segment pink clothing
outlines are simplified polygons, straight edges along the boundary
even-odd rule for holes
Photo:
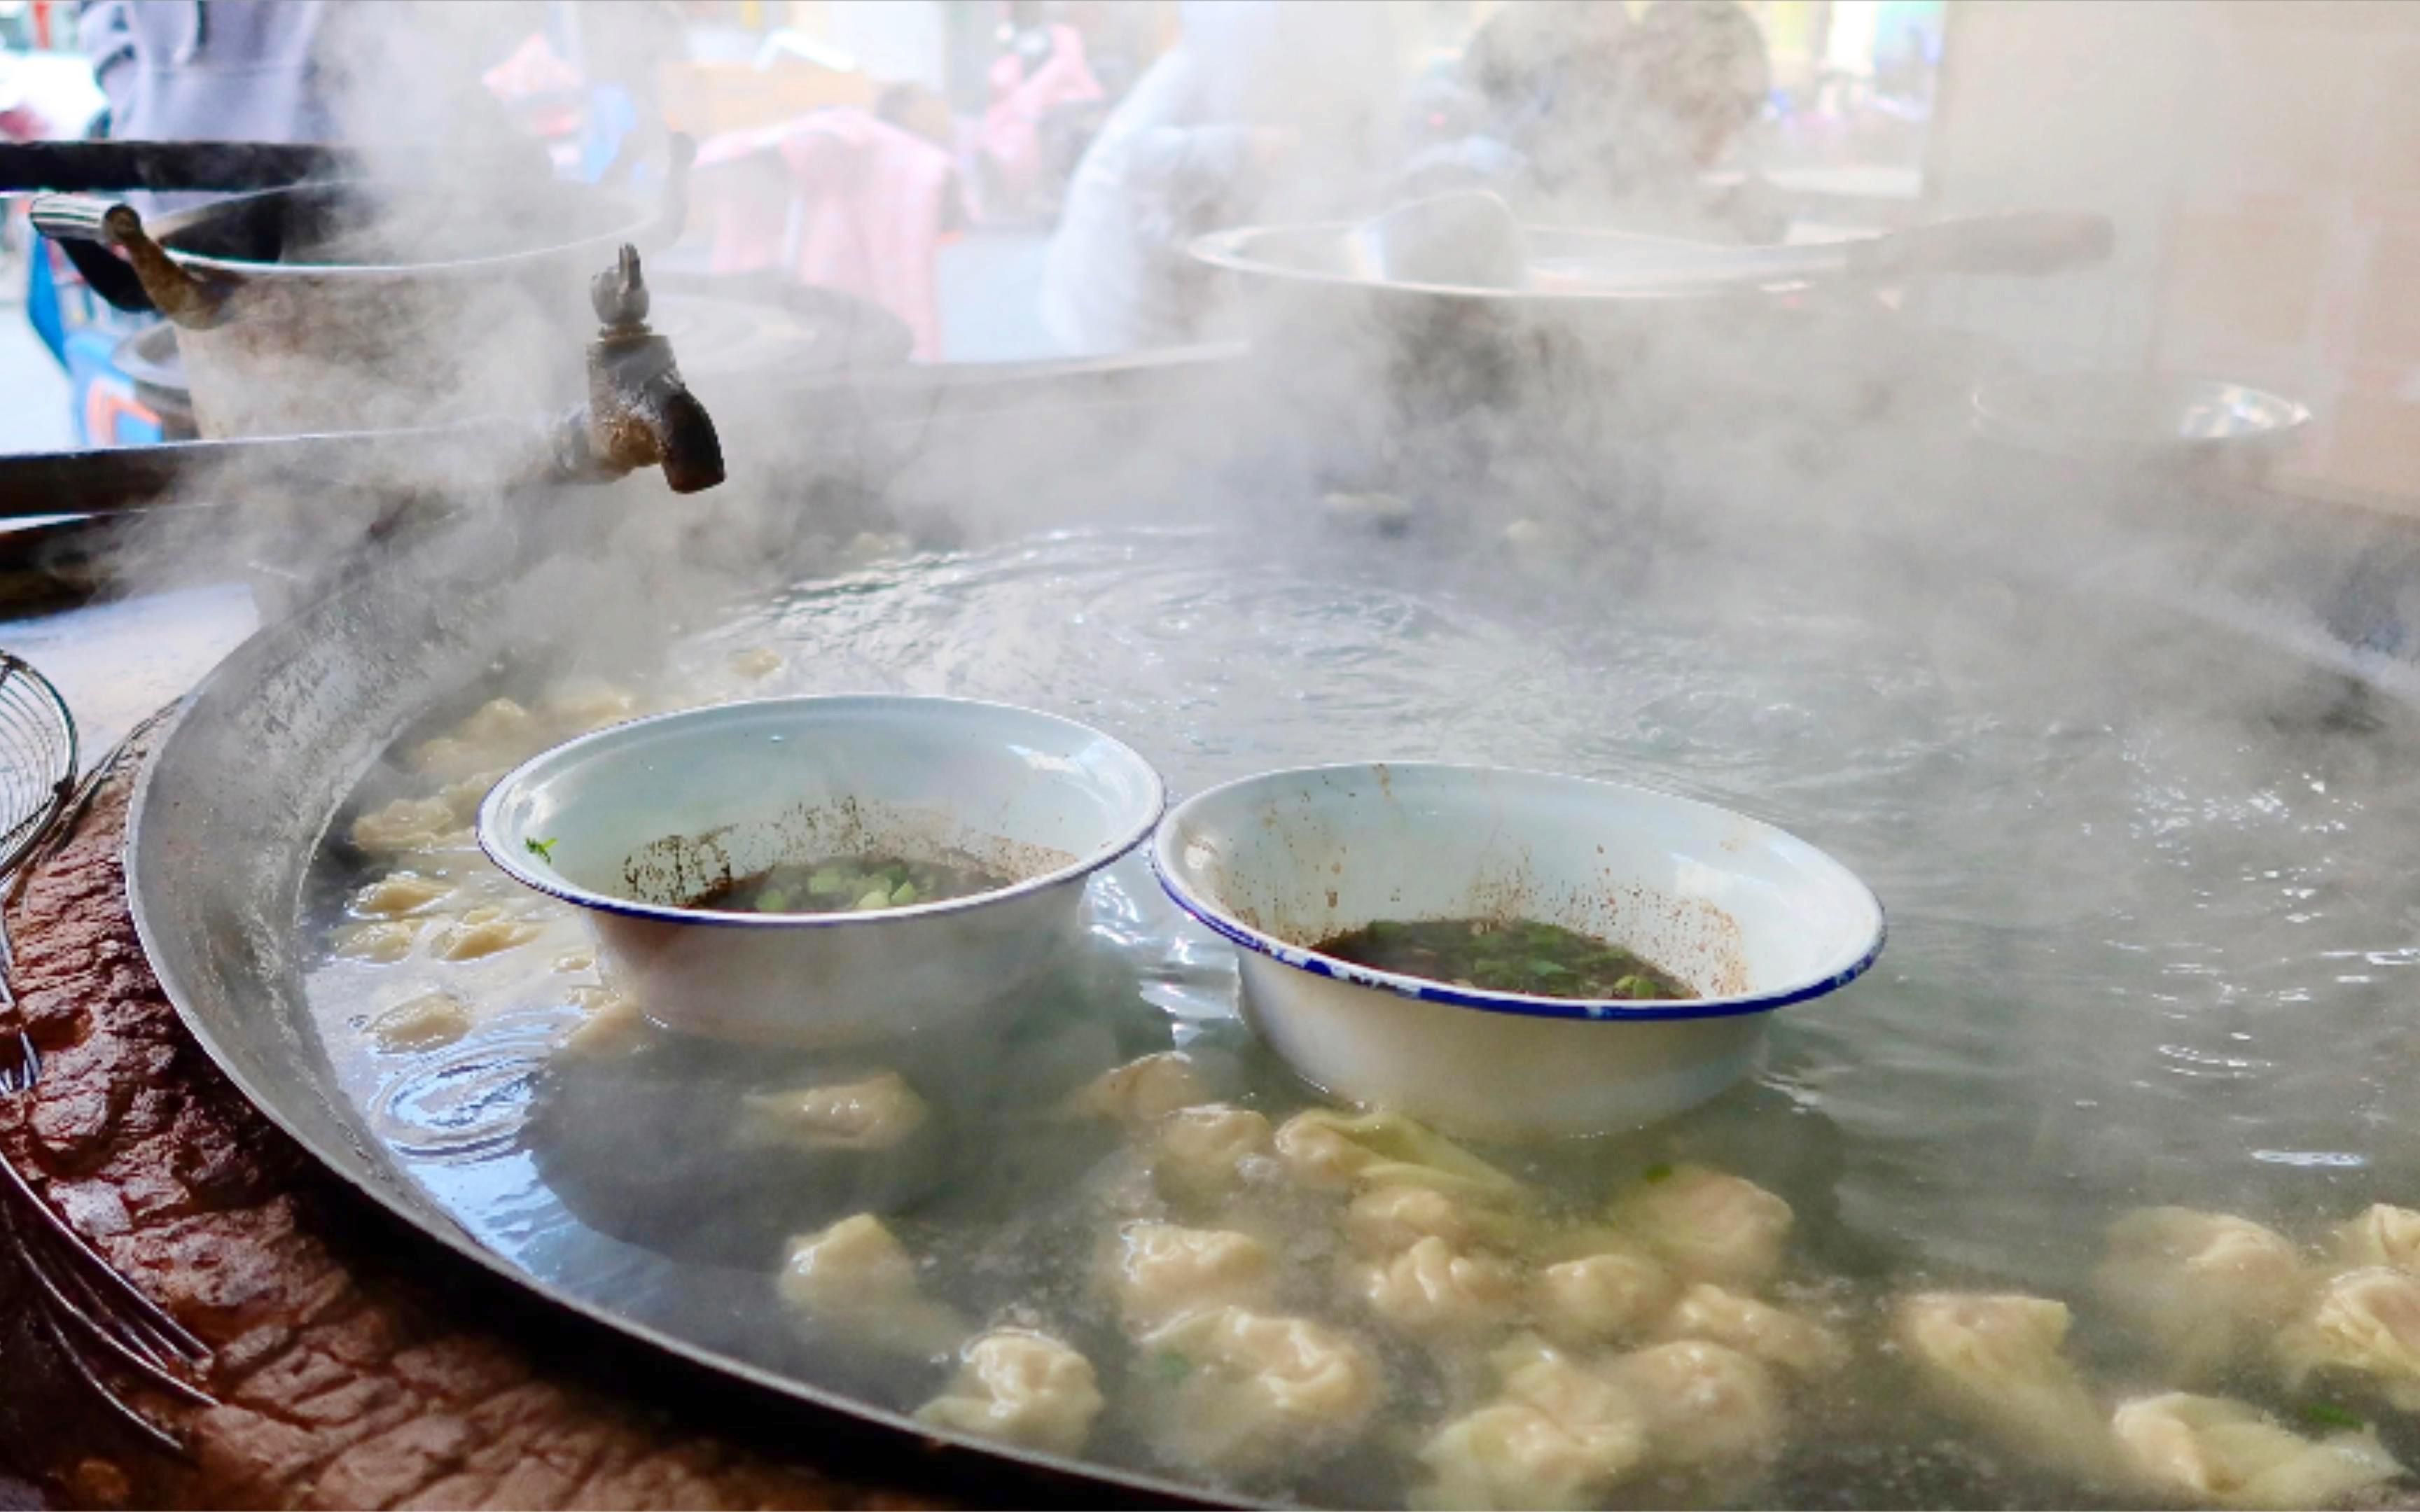
[[[938,250],[962,216],[956,168],[948,151],[857,108],[830,108],[763,129],[722,133],[701,146],[691,180],[691,211],[710,238],[712,271],[728,274],[779,268],[799,282],[869,299],[900,317],[913,333],[917,359],[937,361],[941,349],[937,277]]]
[[[1104,99],[1105,90],[1089,69],[1081,33],[1061,23],[1047,27],[1052,45],[1049,54],[1028,75],[1020,59],[1013,54],[998,58],[990,69],[991,101],[986,111],[979,145],[997,171],[999,182],[1010,203],[1020,202],[1040,173],[1040,124],[1055,108]]]

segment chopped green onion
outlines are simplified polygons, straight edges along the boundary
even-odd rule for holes
[[[901,881],[889,897],[889,903],[893,907],[907,906],[913,903],[917,897],[917,889],[911,881]]]
[[[887,908],[890,904],[890,895],[887,890],[877,887],[861,895],[853,905],[855,911],[870,911]]]
[[[1642,1174],[1642,1180],[1650,1183],[1659,1183],[1668,1180],[1674,1174],[1674,1166],[1668,1163],[1658,1163],[1646,1167]]]
[[[1163,1350],[1155,1356],[1153,1366],[1155,1374],[1162,1381],[1171,1382],[1181,1381],[1188,1376],[1194,1368],[1193,1362],[1186,1356],[1171,1350]]]
[[[2301,1408],[2301,1415],[2304,1420],[2316,1426],[2358,1430],[2366,1427],[2365,1419],[2344,1408],[2329,1402],[2310,1402]]]
[[[551,849],[558,842],[554,838],[542,841],[533,838],[525,838],[525,849],[551,864]]]
[[[1619,978],[1614,984],[1614,992],[1618,995],[1633,999],[1652,999],[1662,996],[1660,989],[1648,978],[1634,973]]]

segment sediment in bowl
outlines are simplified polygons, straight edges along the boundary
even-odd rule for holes
[[[555,748],[504,777],[482,805],[478,838],[490,859],[519,881],[587,910],[609,981],[668,1028],[799,1045],[844,1045],[966,1024],[1046,967],[1078,928],[1088,877],[1142,841],[1160,813],[1164,789],[1147,762],[1110,736],[1052,715],[970,701],[881,694],[732,703],[631,722]],[[717,913],[677,906],[679,900],[777,860],[811,860],[854,842],[905,849],[953,848],[997,860],[1017,880],[995,891],[876,913],[820,915]]]
[[[1881,949],[1884,915],[1869,890],[1835,860],[1774,826],[1708,805],[1637,788],[1547,774],[1426,764],[1371,764],[1264,774],[1197,795],[1170,813],[1152,849],[1155,868],[1176,903],[1240,949],[1245,1015],[1274,1051],[1309,1080],[1342,1097],[1399,1109],[1463,1132],[1498,1137],[1600,1133],[1655,1120],[1707,1099],[1754,1071],[1771,1010],[1833,992],[1867,969]],[[1488,992],[1371,970],[1317,953],[1309,945],[1380,918],[1525,918],[1566,925],[1637,950],[1706,995],[1676,1003],[1582,1002]]]

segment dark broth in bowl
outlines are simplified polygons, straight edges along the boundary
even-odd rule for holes
[[[971,866],[901,859],[881,855],[830,857],[807,863],[784,863],[728,883],[689,900],[684,906],[705,911],[822,914],[875,911],[964,898],[1009,887],[1013,880]]]
[[[1559,998],[1655,1000],[1697,998],[1699,995],[1671,975],[1632,951],[1590,935],[1548,923],[1459,918],[1413,921],[1379,920],[1316,944],[1319,953],[1379,970],[1483,990]]]

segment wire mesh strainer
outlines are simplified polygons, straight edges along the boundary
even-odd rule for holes
[[[39,671],[15,655],[0,650],[0,877],[13,871],[46,833],[73,797],[78,769],[77,735],[72,717],[58,691]]]

